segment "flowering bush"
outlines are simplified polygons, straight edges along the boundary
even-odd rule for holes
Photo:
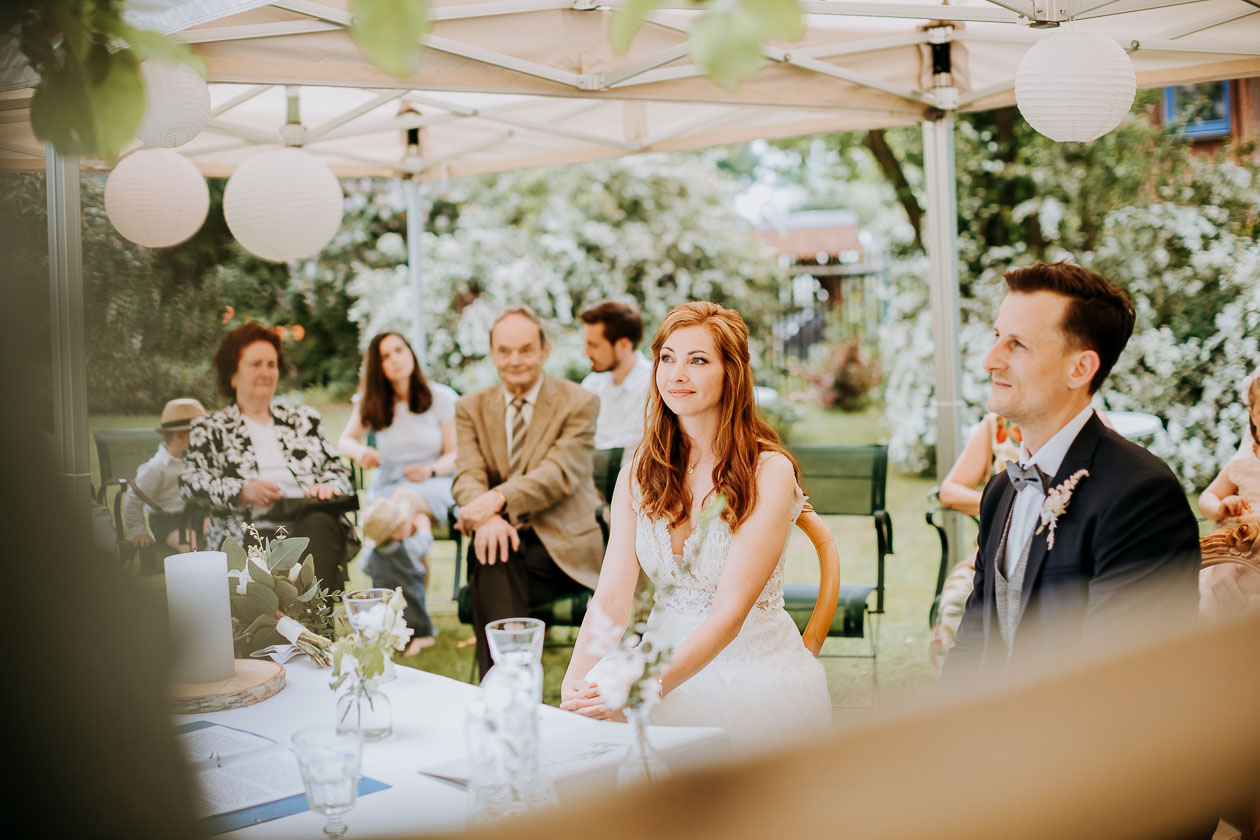
[[[442,232],[425,234],[423,244],[428,346],[422,359],[430,376],[466,392],[498,382],[488,355],[488,330],[497,313],[508,304],[529,304],[547,322],[552,351],[546,370],[554,375],[578,378],[588,372],[577,313],[606,297],[633,298],[642,307],[647,337],[672,306],[691,299],[708,299],[737,309],[751,327],[750,349],[755,366],[770,358],[765,342],[778,307],[778,273],[771,250],[750,233],[749,226],[733,209],[736,184],[705,157],[652,155],[615,161],[460,180],[453,185],[450,200],[460,208],[457,222]],[[358,326],[363,346],[381,329],[408,329],[413,301],[402,254],[393,265],[359,266],[348,288],[355,300],[348,314]],[[368,252],[378,256],[388,249],[370,242]]]
[[[1238,447],[1248,425],[1239,384],[1260,362],[1260,252],[1254,208],[1260,201],[1260,187],[1254,167],[1207,161],[1192,162],[1184,186],[1168,183],[1155,191],[1160,199],[1146,205],[1117,208],[1106,215],[1093,250],[1070,256],[1075,262],[1096,271],[1129,291],[1138,314],[1134,334],[1099,396],[1107,409],[1151,412],[1163,418],[1166,428],[1157,433],[1149,448],[1168,463],[1188,490],[1206,486]],[[932,405],[935,372],[926,260],[919,258],[894,264],[887,292],[888,311],[879,338],[887,367],[885,398],[890,429],[890,456],[901,468],[920,473],[934,466],[935,411]],[[960,349],[963,420],[976,421],[983,415],[989,380],[980,362],[992,342],[992,323],[1005,290],[1002,272],[1039,260],[1022,245],[979,251],[965,232],[959,249],[973,253],[976,266],[962,278]],[[1043,258],[1052,261],[1070,255],[1052,247]]]
[[[864,360],[860,341],[855,337],[843,341],[811,347],[810,361],[804,372],[806,379],[811,382],[817,392],[819,404],[825,408],[836,408],[849,412],[861,410],[869,403],[871,389],[878,383],[880,376],[878,363]]]

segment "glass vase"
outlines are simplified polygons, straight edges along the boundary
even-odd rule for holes
[[[389,699],[379,688],[365,688],[354,684],[340,695],[337,704],[337,722],[336,727],[338,732],[359,732],[365,741],[371,742],[383,740],[392,734],[392,712]]]
[[[638,708],[625,708],[624,713],[631,730],[631,741],[627,752],[618,769],[618,783],[623,787],[661,780],[666,775],[666,767],[658,752],[653,748],[648,738],[648,711]]]

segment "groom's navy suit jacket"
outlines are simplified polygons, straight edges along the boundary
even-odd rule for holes
[[[1073,648],[1131,629],[1136,621],[1152,614],[1168,620],[1193,620],[1197,610],[1200,555],[1197,524],[1177,479],[1160,459],[1112,431],[1093,414],[1072,443],[1049,487],[1057,487],[1080,469],[1090,472],[1077,483],[1067,508],[1058,521],[1053,549],[1048,549],[1048,528],[1033,536],[1021,593],[1022,617],[1016,629],[1010,655],[1012,660],[1045,653],[1071,656]],[[984,490],[980,510],[980,530],[974,590],[967,603],[955,646],[946,659],[944,677],[951,681],[987,673],[999,673],[1006,667],[1007,651],[1000,634],[995,599],[996,555],[1016,492],[1005,471],[991,478]]]

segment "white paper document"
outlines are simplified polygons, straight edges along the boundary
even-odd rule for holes
[[[179,734],[177,738],[193,772],[194,807],[199,818],[232,812],[304,793],[304,789],[295,758],[288,749],[262,736],[215,724]]]
[[[614,782],[617,769],[628,750],[633,733],[632,726],[619,722],[590,721],[590,725],[540,733],[541,749],[539,764],[545,774],[554,781],[559,793]],[[672,769],[720,754],[726,745],[726,740],[719,730],[700,727],[650,727],[649,739]],[[468,785],[473,769],[465,753],[458,758],[420,767],[420,773],[461,786]],[[692,754],[683,756],[680,749]]]

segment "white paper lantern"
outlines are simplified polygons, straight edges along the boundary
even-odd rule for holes
[[[1136,76],[1129,56],[1113,39],[1072,26],[1062,29],[1038,42],[1024,56],[1016,73],[1015,96],[1021,114],[1035,130],[1057,141],[1090,141],[1116,128],[1130,109],[1136,93]]]
[[[208,85],[196,71],[184,64],[170,64],[153,60],[145,60],[139,66],[146,93],[145,115],[136,133],[137,137],[150,146],[168,148],[185,144],[200,132],[210,117],[211,105]]]
[[[296,148],[283,148],[257,154],[241,164],[229,179],[224,194],[224,212],[229,229],[245,249],[264,259],[280,261],[311,257],[326,246],[338,229],[343,215],[343,195],[339,182],[329,167],[311,154]]]
[[[183,242],[199,230],[207,215],[209,207],[209,192],[204,178],[192,162],[182,155],[169,149],[156,148],[140,150],[122,159],[109,175],[105,188],[104,197],[107,216],[117,231],[130,241],[150,248],[167,247]]]

